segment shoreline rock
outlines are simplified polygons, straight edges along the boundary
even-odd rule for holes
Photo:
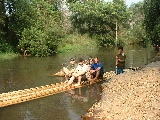
[[[156,61],[149,64],[144,68],[140,70],[127,72],[118,75],[112,78],[109,83],[103,83],[102,85],[103,89],[102,96],[101,100],[97,103],[96,103],[89,109],[87,114],[81,117],[85,120],[126,120],[130,119],[139,120],[156,120],[160,119],[160,67],[160,61]]]

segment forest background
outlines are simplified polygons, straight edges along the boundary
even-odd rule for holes
[[[25,49],[30,54],[34,56],[50,56],[55,53],[59,53],[64,52],[73,51],[98,47],[110,47],[114,46],[118,44],[122,45],[127,44],[142,44],[144,45],[149,43],[153,45],[160,44],[160,0],[144,0],[143,2],[133,3],[128,8],[124,1],[125,0],[115,0],[108,2],[101,0],[0,0],[0,52],[1,58],[5,58],[5,56],[13,57],[19,54],[24,54]]]

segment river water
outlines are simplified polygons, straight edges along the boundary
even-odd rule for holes
[[[52,75],[57,72],[62,68],[63,64],[68,64],[70,58],[73,57],[77,62],[79,58],[87,59],[91,57],[98,56],[101,63],[103,63],[105,71],[106,72],[113,70],[115,70],[115,55],[118,53],[117,48],[102,48],[95,50],[90,49],[85,51],[81,51],[69,53],[61,54],[54,55],[50,57],[22,57],[11,60],[4,60],[0,61],[0,93],[9,92],[13,91],[20,90],[42,86],[59,82],[63,82],[66,80],[62,77],[56,77]],[[61,93],[30,101],[0,108],[0,120],[81,120],[81,115],[85,114],[90,107],[96,102],[100,100],[101,96],[100,95],[102,91],[101,86],[102,82],[95,84],[91,85]],[[126,68],[131,67],[142,67],[149,63],[156,54],[152,47],[132,46],[125,46],[124,51],[127,57],[126,60]]]

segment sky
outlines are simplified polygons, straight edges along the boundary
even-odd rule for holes
[[[124,0],[126,1],[126,5],[128,5],[128,8],[130,6],[132,2],[136,3],[140,1],[144,1],[142,0]]]
[[[128,8],[130,6],[132,2],[135,3],[139,2],[140,1],[144,1],[142,0],[124,0],[126,1],[126,5],[128,5]],[[107,1],[113,1],[111,0],[104,0]]]

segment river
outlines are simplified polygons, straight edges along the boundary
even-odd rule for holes
[[[115,55],[118,53],[117,48],[103,48],[99,49],[89,50],[69,53],[63,53],[54,55],[50,57],[22,57],[10,60],[0,60],[0,93],[9,92],[13,91],[20,90],[42,86],[59,82],[63,82],[66,80],[62,77],[56,77],[52,75],[59,71],[63,66],[63,64],[67,64],[72,56],[77,62],[79,58],[87,59],[91,57],[98,56],[101,63],[103,63],[105,71],[106,72],[113,70],[115,70]],[[85,114],[90,107],[96,102],[100,100],[102,91],[101,86],[102,82],[95,84],[91,85],[61,93],[56,94],[42,98],[26,102],[4,107],[0,108],[0,120],[81,120],[81,115]],[[126,62],[126,68],[131,67],[142,67],[149,63],[156,54],[152,47],[147,47],[137,46],[125,46],[124,51],[127,57]]]

